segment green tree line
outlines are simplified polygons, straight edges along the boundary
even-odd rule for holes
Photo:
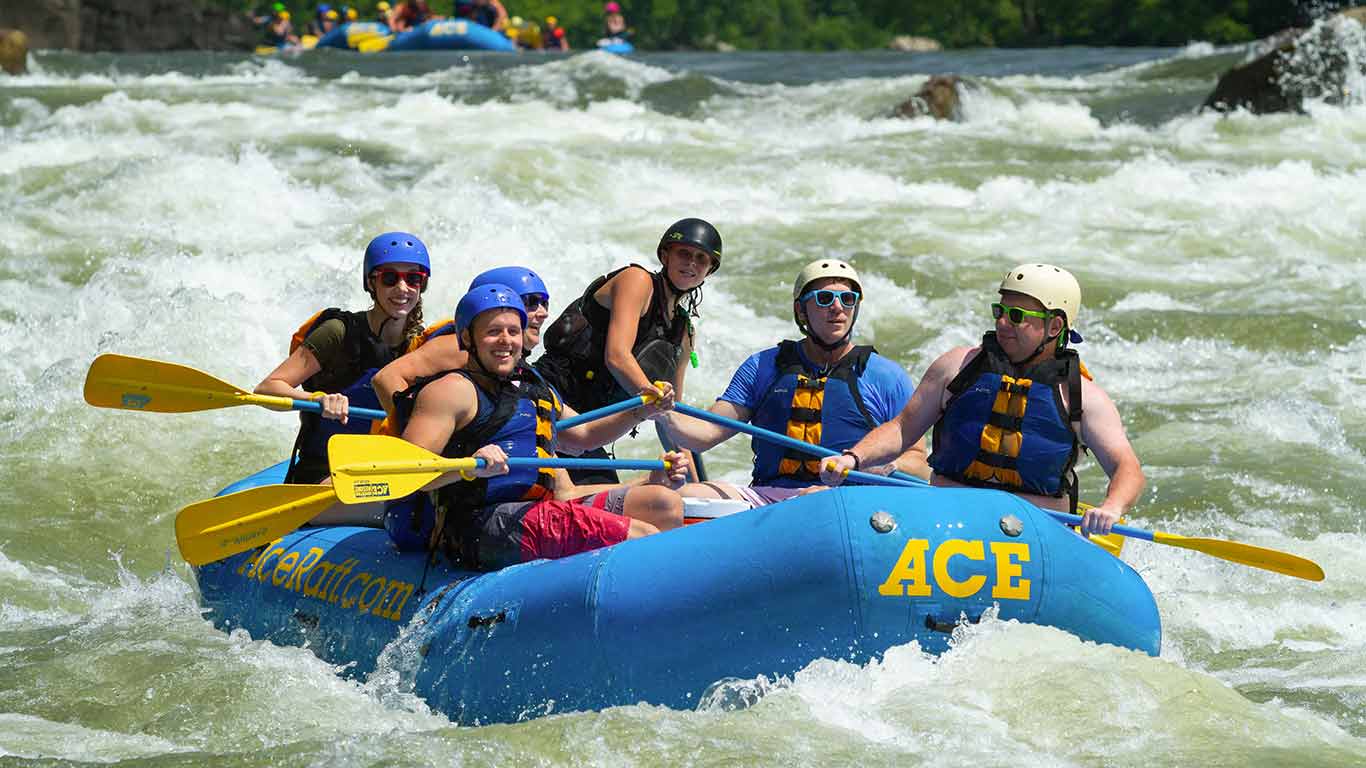
[[[896,35],[930,36],[950,48],[987,46],[1012,47],[1075,45],[1170,46],[1200,40],[1218,43],[1236,43],[1262,37],[1289,26],[1306,24],[1310,15],[1332,9],[1333,0],[947,0],[620,0],[637,47],[649,50],[709,49],[722,42],[740,49],[829,50],[882,48]],[[576,48],[590,47],[602,33],[603,0],[503,0],[509,13],[540,21],[547,15],[556,15]],[[316,1],[285,0],[296,20],[311,18]],[[364,18],[373,18],[374,0],[352,2]],[[435,13],[449,13],[453,0],[428,0]],[[229,5],[241,5],[245,0],[218,0]],[[253,3],[253,11],[268,5]]]

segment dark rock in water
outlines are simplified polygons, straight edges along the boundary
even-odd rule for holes
[[[1267,40],[1270,50],[1252,61],[1224,73],[1201,108],[1227,112],[1240,108],[1259,114],[1302,110],[1305,99],[1322,99],[1329,103],[1340,103],[1349,97],[1347,82],[1354,74],[1366,74],[1366,39],[1357,25],[1366,28],[1366,6],[1348,10],[1320,22],[1309,30],[1293,29],[1283,31]]]
[[[20,0],[16,2],[0,2],[0,26],[21,30],[27,35],[30,48],[35,49],[57,48],[76,49],[80,42],[80,20],[81,0]]]
[[[113,52],[224,49],[252,49],[260,34],[248,16],[216,6],[198,7],[197,3],[174,0],[23,0],[12,2],[0,2],[0,24],[26,31],[33,49],[57,48]]]
[[[25,73],[28,48],[27,36],[22,31],[9,29],[0,29],[0,69],[12,75],[20,75]]]
[[[961,112],[960,88],[961,80],[957,75],[935,75],[930,78],[916,94],[896,108],[894,115],[899,117],[910,118],[929,116],[942,120],[958,120]]]

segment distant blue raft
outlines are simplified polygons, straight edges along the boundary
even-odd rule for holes
[[[1034,506],[1005,493],[974,489],[851,487],[814,494],[569,558],[528,563],[491,573],[468,572],[393,549],[384,530],[352,527],[307,527],[265,547],[197,569],[202,600],[216,626],[280,644],[307,646],[325,660],[362,677],[374,670],[381,655],[434,708],[460,723],[512,722],[561,711],[592,710],[644,702],[682,709],[694,708],[719,680],[792,675],[818,658],[843,659],[862,664],[912,640],[929,652],[943,652],[955,624],[977,620],[995,606],[1001,619],[1052,625],[1088,640],[1158,654],[1161,624],[1151,592],[1134,569],[1060,525]],[[233,486],[233,491],[278,479],[278,466]]]
[[[634,45],[626,39],[618,37],[611,37],[597,40],[597,48],[606,52],[621,55],[629,54],[635,51]]]
[[[392,38],[387,47],[387,51],[470,50],[480,50],[513,52],[517,50],[515,44],[502,34],[478,23],[463,19],[447,19],[426,22],[410,30],[398,34]]]

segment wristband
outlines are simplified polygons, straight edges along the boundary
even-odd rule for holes
[[[859,471],[861,464],[860,457],[851,449],[845,449],[841,451],[841,455],[848,456],[854,460],[854,471]]]

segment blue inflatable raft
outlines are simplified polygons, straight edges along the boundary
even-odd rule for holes
[[[633,53],[635,49],[634,45],[626,39],[618,37],[610,37],[597,40],[597,48],[602,51],[620,55],[625,55]]]
[[[331,48],[361,50],[365,43],[382,39],[391,34],[389,27],[383,23],[375,22],[349,22],[333,29],[320,37],[315,44],[314,48]]]
[[[916,641],[928,652],[943,652],[956,623],[977,620],[994,607],[1000,619],[1052,625],[1088,640],[1158,654],[1161,622],[1151,593],[1136,571],[1015,496],[988,490],[849,487],[814,494],[561,560],[532,562],[491,573],[465,572],[394,550],[384,530],[353,527],[303,528],[265,547],[197,569],[201,597],[215,626],[285,645],[306,645],[322,658],[365,677],[383,656],[430,705],[460,723],[510,722],[562,711],[587,710],[644,702],[678,708],[694,708],[717,681],[791,675],[820,657],[864,663],[896,645]],[[233,485],[225,493],[279,480],[282,464]]]
[[[387,46],[387,51],[478,50],[513,52],[517,50],[516,45],[504,35],[478,23],[463,19],[445,19],[429,21],[394,36]]]

